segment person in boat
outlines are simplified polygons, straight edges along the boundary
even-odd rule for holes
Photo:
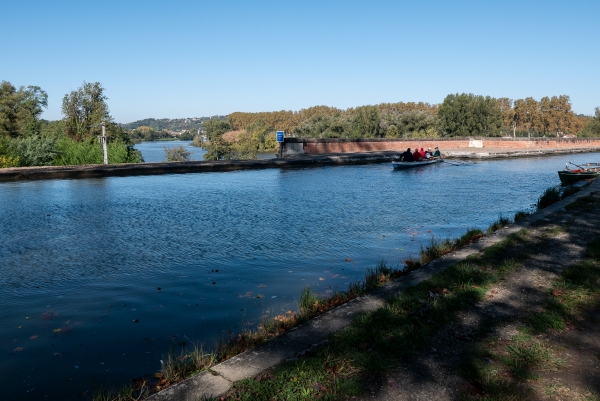
[[[420,161],[422,158],[420,153],[418,149],[418,147],[413,154],[413,160],[416,161]]]
[[[441,159],[441,154],[439,149],[436,145],[435,150],[434,154],[433,152],[433,157],[440,157]]]
[[[400,160],[406,162],[410,162],[414,161],[413,156],[413,155],[410,148],[408,148],[407,151],[403,152],[400,156]]]
[[[431,148],[428,148],[425,152],[425,158],[428,159],[432,157],[433,155],[433,153]]]

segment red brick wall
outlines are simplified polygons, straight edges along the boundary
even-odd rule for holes
[[[529,150],[542,149],[553,149],[600,147],[600,138],[538,138],[529,140],[525,138],[505,138],[481,139],[484,148],[470,146],[470,139],[445,139],[411,140],[383,140],[379,139],[371,140],[357,140],[353,141],[347,140],[297,140],[304,143],[304,153],[309,154],[338,153],[346,153],[376,151],[404,151],[408,148],[425,148],[438,146],[443,151],[449,149],[467,149],[472,150],[499,149],[514,150],[525,149]]]

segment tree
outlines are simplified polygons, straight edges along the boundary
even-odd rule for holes
[[[179,146],[171,148],[163,147],[165,154],[166,160],[170,162],[179,161],[190,161],[191,151],[186,150],[184,146]]]
[[[81,87],[63,97],[62,106],[62,112],[64,116],[66,134],[76,140],[80,141],[95,135],[99,134],[101,128],[99,126],[103,121],[108,122],[112,120],[106,102],[107,98],[104,94],[104,89],[99,82],[91,83],[84,82]]]
[[[513,106],[513,100],[508,98],[498,98],[497,101],[499,107],[502,114],[503,126],[505,128],[513,130],[513,137],[516,136],[516,129],[519,121],[515,113]]]
[[[212,141],[222,136],[226,132],[230,131],[231,127],[229,123],[225,121],[218,119],[212,119],[206,121],[203,123],[206,129],[206,134],[209,141]]]
[[[9,81],[2,81],[0,84],[0,135],[13,137],[39,134],[41,127],[40,116],[44,108],[47,108],[47,93],[37,86],[19,87],[18,91]]]
[[[378,108],[375,106],[363,106],[355,109],[351,127],[351,136],[354,138],[370,138],[383,137],[386,133],[387,130],[380,129],[380,118]]]
[[[588,122],[578,136],[589,137],[600,137],[600,107],[595,107],[595,116],[588,121]]]
[[[487,97],[464,94],[451,94],[447,96],[439,107],[438,115],[443,136],[495,136],[500,135],[502,124],[502,113],[495,98]]]

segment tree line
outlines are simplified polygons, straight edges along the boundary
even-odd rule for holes
[[[43,111],[47,106],[47,93],[37,86],[16,87],[7,81],[1,81],[0,86],[0,167],[10,167],[52,165],[101,164],[103,160],[103,154],[97,138],[101,133],[101,123],[105,123],[108,146],[109,163],[122,163],[143,162],[141,153],[133,148],[128,133],[119,125],[115,123],[110,115],[103,86],[99,83],[83,83],[81,87],[64,95],[62,102],[63,119],[56,121],[47,121],[40,118]]]
[[[306,138],[409,138],[526,136],[530,137],[549,136],[600,136],[600,114],[598,107],[594,117],[577,115],[572,111],[570,99],[567,95],[544,97],[538,101],[530,97],[516,100],[462,93],[448,95],[441,104],[433,105],[426,103],[402,102],[363,106],[344,110],[326,106],[317,106],[295,112],[285,111],[251,113],[237,112],[231,114],[223,121],[208,121],[204,122],[209,143],[197,143],[208,151],[206,159],[253,158],[258,150],[276,150],[275,130],[284,130],[287,136]]]
[[[530,97],[516,100],[462,93],[449,95],[439,104],[407,102],[385,103],[342,109],[326,106],[316,106],[298,111],[281,111],[252,113],[238,112],[206,119],[193,119],[186,122],[205,129],[204,136],[197,135],[193,143],[208,150],[204,158],[211,160],[255,158],[258,152],[276,151],[275,131],[282,130],[289,136],[306,138],[407,138],[523,136],[577,136],[600,137],[600,109],[596,108],[594,116],[577,115],[572,111],[569,95],[546,97],[536,100]],[[141,140],[154,140],[170,137],[166,129],[159,129],[164,120],[147,119],[148,124],[129,131],[114,122],[110,115],[104,90],[100,82],[90,83],[84,82],[81,87],[64,95],[62,102],[63,120],[47,121],[40,118],[48,102],[47,93],[37,86],[16,87],[6,80],[0,83],[0,167],[43,165],[102,164],[102,153],[97,141],[102,121],[106,125],[110,163],[135,162],[143,161],[140,153],[132,148],[132,143]],[[189,133],[179,139],[193,139],[193,134]]]

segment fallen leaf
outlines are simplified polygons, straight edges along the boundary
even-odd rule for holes
[[[32,335],[30,338],[30,339],[34,340],[32,339],[36,339],[40,336],[36,335]]]
[[[63,330],[60,328],[56,329],[54,329],[53,332],[55,333],[59,333]]]
[[[350,258],[346,258],[345,261],[346,262],[351,262],[351,259]]]
[[[266,296],[262,294],[259,294],[258,293],[257,298],[263,298]]]
[[[326,278],[319,277],[319,281],[324,281],[325,279]]]
[[[12,351],[15,352],[20,352],[24,350],[24,348],[22,347],[17,347]]]
[[[563,291],[558,289],[559,288],[554,288],[552,291],[552,295],[556,297],[559,297],[563,295]]]

